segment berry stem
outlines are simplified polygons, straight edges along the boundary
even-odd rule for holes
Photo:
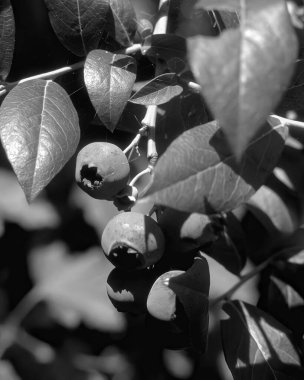
[[[147,131],[147,126],[143,126],[139,131],[138,133],[129,145],[125,148],[123,152],[126,154],[131,150],[136,147],[137,147],[141,138]]]
[[[146,174],[151,174],[152,170],[152,169],[149,165],[147,168],[140,172],[131,180],[129,184],[130,186],[134,186],[134,185],[137,181],[140,178]]]
[[[279,119],[282,124],[287,126],[290,127],[290,126],[304,128],[304,122],[290,119],[286,118],[276,115],[272,114],[274,115],[269,115],[274,117],[278,119]]]
[[[158,159],[158,155],[156,147],[155,138],[155,131],[157,112],[157,105],[149,105],[146,112],[144,119],[142,121],[142,125],[148,127],[147,157],[149,161],[149,166],[147,170],[151,170],[155,165]],[[170,0],[160,0],[159,5],[158,17],[154,27],[153,34],[165,34],[167,30]],[[157,70],[157,63],[156,65],[156,72]]]

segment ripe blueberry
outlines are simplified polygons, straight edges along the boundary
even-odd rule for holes
[[[176,296],[174,292],[168,287],[170,279],[181,274],[186,272],[179,270],[172,270],[161,275],[154,283],[149,293],[147,300],[147,309],[150,314],[155,318],[164,321],[170,321],[176,318]]]
[[[165,240],[162,231],[155,220],[150,217],[137,212],[126,212],[117,215],[110,220],[106,226],[102,234],[101,243],[102,248],[105,254],[108,258],[115,266],[126,270],[141,269],[151,266],[157,262],[163,256],[165,245]]]
[[[112,200],[115,195],[125,187],[129,178],[130,169],[128,159],[120,148],[113,144],[105,142],[93,142],[83,147],[78,153],[76,163],[76,171],[75,175],[77,183],[81,189],[94,198],[101,199]]]

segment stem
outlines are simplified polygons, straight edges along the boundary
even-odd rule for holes
[[[133,178],[129,184],[131,186],[133,186],[137,181],[137,180],[146,174],[151,174],[152,170],[152,169],[149,165],[148,168],[147,168],[140,172]]]
[[[299,121],[286,118],[276,115],[273,114],[269,116],[272,116],[278,119],[279,119],[282,124],[287,126],[291,126],[304,128],[304,122]]]
[[[251,271],[248,273],[241,276],[239,281],[226,292],[224,293],[220,296],[214,299],[210,302],[210,307],[214,307],[215,306],[220,302],[229,300],[234,293],[245,283],[252,278],[259,274],[265,269],[272,263],[287,252],[289,252],[285,250],[283,250],[278,252],[257,266]]]
[[[70,66],[60,68],[49,72],[38,74],[34,76],[28,77],[15,82],[11,82],[7,84],[9,88],[28,81],[36,79],[54,79],[58,76],[71,72],[72,72],[81,68],[84,66],[84,61],[82,61],[74,64]]]
[[[187,84],[190,90],[192,90],[197,93],[200,93],[201,89],[201,86],[197,83],[190,81],[188,82],[187,83]]]
[[[54,79],[58,76],[75,71],[76,70],[80,69],[84,66],[85,62],[86,61],[81,61],[69,66],[68,66],[57,69],[47,72],[39,74],[19,80],[19,81],[12,82],[8,82],[6,85],[7,87],[6,92],[11,90],[11,89],[17,85],[31,80],[38,79]],[[141,51],[141,44],[133,44],[133,45],[127,48],[120,51],[118,52],[121,54],[134,54],[139,51]],[[0,93],[0,97],[2,95],[1,91]]]
[[[125,149],[123,152],[125,153],[123,154],[127,154],[129,151],[137,146],[141,138],[147,131],[147,127],[145,126],[143,126],[139,131],[138,133],[132,141]]]
[[[37,292],[36,293],[36,288],[33,288],[32,290],[28,292],[25,296],[18,304],[15,308],[10,314],[6,322],[6,324],[17,326],[21,323],[21,322],[40,300],[40,298]]]

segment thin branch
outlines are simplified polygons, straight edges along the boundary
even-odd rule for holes
[[[31,80],[38,79],[50,79],[54,80],[57,77],[61,75],[75,71],[84,67],[85,61],[81,61],[72,65],[64,67],[47,72],[35,75],[30,77],[24,78],[18,81],[12,82],[8,82],[6,85],[6,91],[10,91],[11,89],[17,85]],[[133,44],[133,45],[125,49],[119,51],[118,53],[123,54],[134,54],[139,51],[141,51],[142,44]]]
[[[126,154],[131,150],[136,147],[137,147],[142,136],[147,133],[147,126],[143,126],[139,131],[138,133],[129,145],[125,148],[123,152]]]
[[[140,172],[131,180],[129,184],[130,186],[134,186],[134,185],[139,179],[140,178],[145,175],[147,174],[151,174],[152,170],[152,169],[149,165],[148,168],[147,168]]]
[[[291,119],[286,118],[276,115],[273,114],[269,116],[272,116],[278,119],[279,119],[282,124],[288,126],[288,127],[292,126],[297,127],[304,128],[304,122]]]
[[[266,260],[257,266],[251,271],[241,276],[239,281],[227,291],[218,297],[214,299],[210,302],[210,307],[212,307],[216,306],[220,302],[229,300],[234,293],[244,284],[249,280],[254,277],[258,275],[271,264],[275,261],[283,256],[284,256],[284,254],[288,252],[287,250],[283,249],[283,250],[278,252],[270,257]]]

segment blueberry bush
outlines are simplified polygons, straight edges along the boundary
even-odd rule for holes
[[[0,7],[0,172],[1,261],[0,270],[0,377],[7,380],[26,379],[126,380],[149,379],[284,379],[304,379],[304,229],[304,78],[304,3],[292,0],[0,0]]]

